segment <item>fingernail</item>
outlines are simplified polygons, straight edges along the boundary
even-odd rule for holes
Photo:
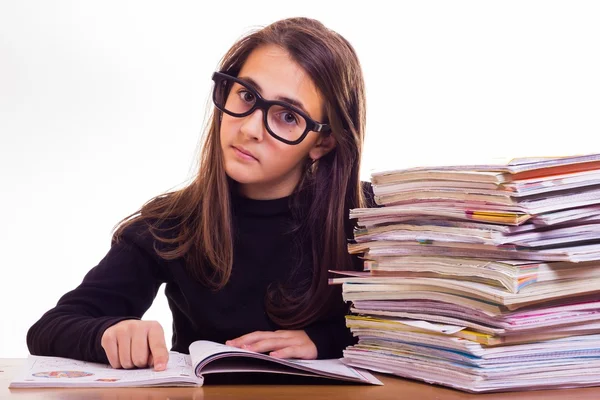
[[[233,341],[229,340],[225,342],[226,345],[230,345],[233,343],[231,342]]]
[[[160,364],[156,364],[155,369],[157,370],[161,370],[165,369],[165,364],[163,363],[158,363]]]

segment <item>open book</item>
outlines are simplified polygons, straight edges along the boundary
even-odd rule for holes
[[[166,370],[158,372],[150,368],[126,370],[122,369],[114,369],[109,365],[93,363],[57,357],[29,356],[25,370],[10,383],[10,388],[61,387],[130,387],[153,386],[201,386],[204,381],[203,375],[221,373],[263,373],[286,374],[323,378],[352,382],[383,385],[378,379],[366,371],[347,366],[338,359],[320,360],[304,360],[278,359],[267,355],[207,341],[196,341],[189,346],[190,355],[175,352],[171,352]]]

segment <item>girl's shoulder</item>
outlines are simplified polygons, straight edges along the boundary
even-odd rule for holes
[[[117,241],[123,238],[134,240],[136,242],[148,242],[153,243],[157,237],[163,238],[168,240],[179,237],[183,227],[183,222],[193,218],[185,218],[180,210],[176,207],[177,197],[175,192],[158,196],[152,199],[145,204],[138,211],[121,221],[115,231],[113,237],[113,241]]]
[[[139,215],[129,220],[124,222],[116,229],[112,239],[113,244],[120,243],[126,243],[133,244],[149,252],[154,254],[157,250],[162,251],[169,250],[171,246],[169,242],[176,242],[181,232],[181,218],[150,218]]]

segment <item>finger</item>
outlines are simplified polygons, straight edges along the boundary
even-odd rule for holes
[[[301,330],[278,330],[274,332],[279,335],[281,337],[290,338],[295,337],[301,332],[305,332]]]
[[[122,367],[119,361],[119,357],[118,350],[117,341],[116,337],[112,331],[106,332],[102,335],[101,344],[105,352],[111,367],[117,369]]]
[[[147,333],[145,329],[137,329],[133,336],[131,340],[131,359],[134,366],[139,368],[143,368],[147,366],[148,362],[149,351],[148,338]]]
[[[272,338],[256,342],[249,345],[243,345],[242,348],[261,353],[274,351],[288,347],[298,345],[298,341],[293,339],[287,338]]]
[[[246,334],[237,338],[227,341],[226,344],[231,346],[240,347],[252,344],[258,341],[265,340],[271,338],[276,338],[281,336],[281,333],[270,331],[254,331],[254,332]]]
[[[153,357],[151,353],[150,353],[148,357],[148,365],[149,367],[153,367],[154,365]]]
[[[117,342],[119,358],[120,363],[122,367],[126,369],[130,369],[134,367],[134,365],[131,359],[131,337],[129,332],[125,331],[117,336]]]
[[[277,358],[285,358],[308,359],[315,359],[317,355],[316,351],[310,346],[289,346],[269,353],[270,356]]]
[[[165,341],[164,332],[160,324],[152,327],[148,333],[148,343],[153,360],[155,370],[160,371],[166,369],[169,357],[169,353]]]

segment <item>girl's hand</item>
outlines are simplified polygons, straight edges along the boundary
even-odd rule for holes
[[[316,346],[308,336],[304,330],[279,330],[277,331],[256,331],[226,342],[226,345],[232,346],[262,353],[268,352],[271,357],[282,358],[316,359],[317,355],[317,350]]]
[[[141,368],[154,366],[155,371],[165,370],[169,356],[165,341],[164,332],[162,327],[157,321],[124,320],[108,328],[103,334],[101,340],[101,344],[112,367],[117,368],[131,369],[136,367]]]

